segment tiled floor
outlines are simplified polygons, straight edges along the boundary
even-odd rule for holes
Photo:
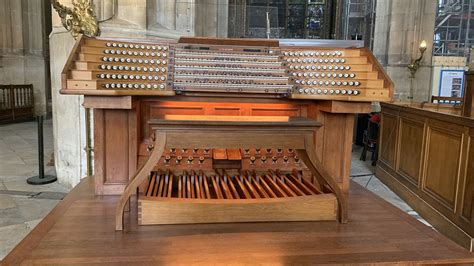
[[[22,123],[0,126],[0,260],[33,228],[40,222],[69,190],[63,186],[56,182],[48,185],[36,186],[30,185],[25,182],[27,178],[38,174],[37,141],[37,127],[35,122]],[[45,163],[48,163],[53,149],[52,126],[51,119],[44,122],[44,145]],[[55,175],[55,169],[51,166],[45,166],[45,173]]]
[[[30,231],[40,222],[69,190],[56,182],[51,184],[40,186],[33,186],[26,183],[27,178],[37,174],[37,133],[36,122],[24,123],[0,126],[0,260]],[[420,220],[420,216],[375,177],[374,172],[375,168],[370,165],[370,160],[363,162],[359,160],[361,147],[354,147],[351,171],[351,175],[353,180]],[[53,141],[51,120],[46,120],[44,126],[45,164],[49,161],[53,148]],[[46,174],[55,174],[54,167],[45,166]]]

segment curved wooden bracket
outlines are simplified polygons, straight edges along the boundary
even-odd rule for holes
[[[116,230],[119,231],[123,230],[123,216],[125,206],[131,196],[138,186],[144,182],[151,172],[158,161],[161,157],[164,151],[166,143],[166,133],[157,131],[155,134],[154,146],[152,152],[145,163],[137,172],[133,177],[126,187],[117,205],[116,210]]]
[[[308,134],[305,138],[305,149],[298,149],[297,152],[300,157],[313,174],[321,177],[333,191],[338,201],[338,218],[341,223],[347,223],[348,219],[348,212],[347,201],[346,197],[339,186],[331,176],[317,157],[316,153],[314,149],[313,140],[313,136]]]

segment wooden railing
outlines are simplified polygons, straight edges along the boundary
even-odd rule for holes
[[[395,192],[436,229],[470,250],[474,251],[474,132],[474,119],[444,112],[440,112],[432,108],[421,108],[414,105],[382,103],[381,131],[379,137],[379,157],[376,173],[380,180]]]
[[[452,97],[434,96],[435,95],[431,96],[431,102],[434,103],[442,103],[451,104],[455,104],[459,105],[462,104],[463,100],[463,98],[461,97]]]
[[[34,115],[34,100],[33,87],[30,83],[26,85],[0,85],[0,123],[5,123],[28,120],[33,119]]]

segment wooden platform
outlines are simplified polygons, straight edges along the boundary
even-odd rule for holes
[[[351,183],[349,207],[349,223],[341,224],[333,221],[313,222],[293,222],[181,225],[137,226],[136,213],[126,214],[124,232],[115,232],[114,214],[118,196],[95,196],[93,178],[86,178],[1,262],[6,265],[15,264],[64,264],[101,263],[130,265],[135,264],[186,264],[191,263],[207,265],[226,264],[249,264],[253,265],[270,264],[361,263],[391,263],[395,262],[410,263],[474,263],[474,256],[448,239],[354,183]]]

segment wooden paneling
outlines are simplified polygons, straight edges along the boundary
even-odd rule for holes
[[[296,107],[290,108],[292,107],[282,107],[274,106],[276,107],[258,108],[260,107],[255,108],[251,108],[250,111],[251,115],[256,116],[300,116],[300,109]]]
[[[382,157],[377,164],[377,174],[385,184],[395,191],[429,222],[440,231],[447,234],[455,241],[471,250],[474,248],[474,217],[473,213],[474,187],[474,145],[472,141],[474,134],[474,119],[423,109],[415,105],[394,104],[382,103],[382,132],[380,138],[379,153]],[[393,143],[399,143],[394,148]]]
[[[454,206],[459,175],[459,160],[461,149],[461,135],[457,134],[438,128],[434,128],[430,127],[428,130],[428,138],[425,162],[426,173],[424,177],[423,187],[427,192],[435,194],[442,201],[447,204],[448,204],[449,208],[454,209]]]
[[[222,99],[222,101],[201,101],[190,101],[186,100],[182,101],[177,97],[175,101],[157,100],[145,100],[141,102],[141,110],[142,116],[145,121],[165,115],[173,114],[174,115],[218,115],[259,116],[296,116],[307,117],[308,104],[292,103],[258,103],[237,102],[227,99]],[[142,123],[141,136],[141,140],[148,138],[150,134],[150,129],[146,123]]]
[[[338,182],[342,183],[344,178],[349,175],[350,162],[350,148],[349,151],[349,158],[346,153],[348,146],[352,147],[352,141],[353,115],[340,115],[328,113],[323,113],[325,118],[323,124],[325,125],[323,129],[325,137],[321,138],[316,137],[316,142],[321,142],[322,149],[321,152],[321,159],[326,168],[335,179]],[[344,153],[347,156],[343,156]],[[349,166],[347,166],[348,162]]]
[[[383,122],[380,131],[380,150],[379,148],[380,159],[384,161],[388,164],[393,167],[395,166],[396,150],[396,143],[398,130],[397,129],[398,125],[398,121],[397,117],[391,114],[386,113],[382,113],[382,120]]]
[[[347,113],[356,114],[365,113],[369,113],[372,111],[372,107],[369,103],[361,102],[355,103],[340,101],[322,101],[318,107],[321,110],[326,112],[335,113]]]
[[[412,181],[416,186],[419,182],[421,166],[422,146],[423,146],[424,128],[423,123],[417,122],[410,119],[400,119],[399,153],[398,164],[398,170],[406,175],[408,181]],[[400,156],[400,155],[410,154],[410,156]]]
[[[423,103],[415,102],[392,102],[393,105],[398,106],[409,107],[417,109],[428,110],[433,111],[437,113],[443,113],[457,115],[461,115],[462,110],[462,106],[458,105],[445,103],[441,104],[437,103],[433,103],[421,102]]]
[[[136,170],[137,147],[135,111],[131,110],[119,110],[95,109],[94,112],[94,170],[96,178],[96,192],[100,195],[116,195],[121,194],[130,177]]]
[[[155,117],[160,116],[167,114],[186,115],[203,115],[205,114],[205,110],[203,106],[196,105],[180,106],[164,106],[156,104],[152,104],[149,106],[150,110],[149,112],[151,117]]]
[[[241,115],[242,110],[241,109],[240,107],[214,107],[213,113],[216,115],[236,116]]]
[[[465,85],[463,98],[462,115],[465,116],[470,117],[474,117],[474,103],[473,105],[474,99],[474,72],[472,71],[468,71],[466,72],[465,73]]]
[[[336,220],[336,209],[337,204],[336,197],[332,194],[326,194],[317,196],[295,197],[272,199],[244,199],[240,200],[214,199],[211,204],[207,199],[185,199],[151,198],[145,197],[139,200],[139,223],[144,225],[151,224],[184,224],[207,223],[249,222],[274,221],[303,221]]]
[[[128,162],[128,117],[126,111],[118,110],[106,110],[105,129],[105,137],[107,140],[108,145],[105,145],[105,153],[114,155],[112,156],[106,156],[105,165],[105,169],[107,176],[106,183],[117,183],[128,182],[128,163],[124,164],[123,162]]]
[[[85,108],[106,109],[131,109],[132,107],[132,96],[119,96],[115,97],[105,96],[95,96],[93,97],[89,96],[85,96],[84,99],[83,105]]]
[[[469,221],[473,219],[474,213],[473,215],[474,210],[473,206],[474,198],[474,138],[473,134],[472,134],[474,130],[472,130],[470,136],[469,145],[469,149],[467,159],[467,165],[466,178],[465,182],[464,191],[462,211],[462,216]]]

